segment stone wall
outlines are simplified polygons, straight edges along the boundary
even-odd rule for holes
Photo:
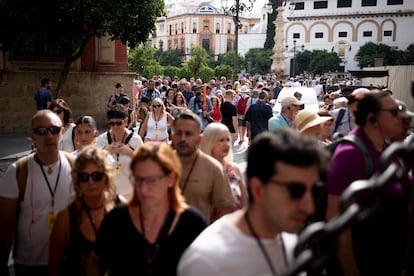
[[[72,110],[72,117],[74,121],[82,115],[92,115],[96,120],[100,129],[106,128],[106,104],[110,95],[115,92],[115,85],[118,81],[124,85],[125,91],[132,99],[132,90],[135,73],[119,73],[71,72],[68,77],[60,95],[68,104]],[[56,71],[41,71],[39,72],[0,72],[0,101],[3,105],[0,109],[0,133],[25,132],[29,131],[31,123],[31,118],[36,111],[34,99],[34,93],[40,86],[40,80],[47,77],[53,81],[52,91],[56,86],[61,72]]]

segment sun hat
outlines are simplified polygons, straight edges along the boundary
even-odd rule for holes
[[[319,124],[327,121],[332,120],[332,117],[324,116],[320,116],[315,112],[314,112],[307,110],[302,110],[298,112],[294,121],[297,129],[299,132],[303,132],[308,129]]]
[[[296,97],[292,96],[287,96],[280,100],[280,103],[282,107],[286,107],[294,105],[299,106],[303,104],[300,100],[299,102]]]
[[[242,85],[240,88],[240,92],[242,93],[246,93],[250,90],[249,89],[246,85]]]

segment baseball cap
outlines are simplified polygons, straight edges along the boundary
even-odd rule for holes
[[[193,85],[192,88],[192,90],[200,89],[202,87],[199,85]]]
[[[294,105],[299,106],[303,104],[302,102],[297,100],[294,96],[287,96],[280,100],[281,107],[285,107]]]

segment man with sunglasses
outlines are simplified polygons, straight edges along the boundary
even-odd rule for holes
[[[66,154],[59,151],[60,142],[62,138],[62,122],[56,114],[49,110],[41,110],[36,113],[32,119],[32,127],[30,135],[37,150],[26,157],[26,179],[22,185],[19,176],[23,171],[16,172],[19,160],[10,166],[0,184],[0,275],[8,275],[7,266],[8,259],[14,236],[14,265],[15,275],[47,275],[49,236],[57,213],[67,207],[71,193],[70,187],[71,181],[71,166]]]
[[[297,239],[296,234],[300,229],[306,218],[315,211],[313,196],[318,187],[319,177],[324,170],[328,160],[327,152],[322,149],[315,140],[301,135],[289,129],[285,128],[259,134],[253,142],[248,152],[247,177],[249,200],[249,207],[245,210],[240,210],[221,218],[200,234],[183,255],[178,266],[178,276],[197,275],[281,275],[286,269],[292,258],[293,249]]]
[[[343,142],[337,145],[333,154],[327,174],[328,205],[327,210],[327,219],[330,219],[339,213],[339,205],[340,197],[352,182],[361,179],[367,179],[376,172],[380,172],[379,160],[381,155],[389,144],[389,140],[401,134],[403,130],[403,121],[404,109],[389,92],[375,90],[365,94],[358,101],[354,116],[357,127],[348,134],[353,135],[364,145],[365,149],[354,143]],[[356,223],[344,231],[338,239],[339,245],[337,256],[342,266],[338,268],[343,270],[343,275],[400,275],[405,252],[405,239],[407,232],[406,223],[408,219],[407,188],[401,183],[395,182],[388,184],[381,194],[381,203],[375,213],[369,218],[361,222]],[[365,157],[370,161],[371,170],[365,164]]]

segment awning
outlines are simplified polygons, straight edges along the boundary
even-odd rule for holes
[[[372,77],[377,78],[388,76],[389,76],[389,74],[388,70],[371,70],[373,71],[365,70],[362,70],[358,71],[347,71],[350,73],[354,76],[360,78]]]

